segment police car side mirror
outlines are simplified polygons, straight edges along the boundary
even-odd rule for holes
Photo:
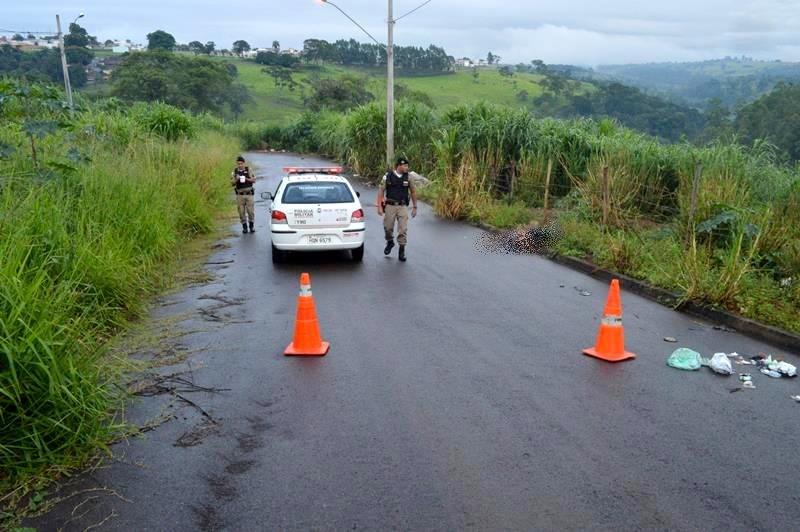
[[[261,192],[261,198],[265,200],[267,199],[272,200],[273,198],[272,194],[269,192]]]
[[[356,191],[356,193],[357,197],[361,198],[359,197],[361,196],[359,191]]]

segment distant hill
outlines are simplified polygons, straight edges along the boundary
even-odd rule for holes
[[[800,81],[800,63],[773,61],[758,61],[747,58],[726,58],[724,59],[685,63],[659,63],[620,65],[608,65],[597,67],[592,74],[595,78],[618,81],[675,100],[682,101],[698,108],[706,109],[709,101],[718,97],[725,106],[732,108],[752,102],[773,89],[779,81]]]
[[[427,95],[430,102],[438,108],[481,101],[515,107],[526,107],[537,116],[614,118],[624,125],[673,142],[684,136],[696,138],[704,124],[704,118],[696,110],[639,92],[635,87],[576,80],[577,76],[586,78],[592,71],[566,65],[546,65],[546,74],[518,68],[514,71],[487,67],[432,74],[414,74],[401,71],[396,73],[396,83],[410,90]],[[241,118],[283,125],[309,108],[302,102],[309,94],[314,79],[336,78],[345,75],[355,75],[363,78],[365,87],[381,102],[385,99],[386,78],[384,69],[347,67],[339,65],[301,66],[291,74],[297,83],[293,91],[276,85],[272,77],[262,71],[262,66],[248,60],[224,58],[237,66],[240,81],[247,87],[252,98]]]
[[[281,124],[307,110],[302,99],[308,95],[310,87],[307,82],[315,76],[321,79],[334,78],[347,74],[363,77],[367,88],[380,101],[385,99],[386,84],[385,69],[348,67],[339,65],[303,66],[291,74],[299,86],[291,91],[283,87],[277,87],[272,77],[262,71],[262,66],[252,61],[233,58],[223,58],[228,62],[235,64],[238,70],[240,80],[249,90],[254,101],[246,105],[242,119],[262,121]],[[483,100],[502,105],[524,106],[544,91],[540,84],[543,76],[530,73],[518,73],[511,77],[502,76],[496,68],[478,68],[476,78],[472,69],[459,70],[454,72],[431,74],[418,74],[396,71],[396,83],[427,94],[437,108]],[[592,90],[588,84],[584,90]]]

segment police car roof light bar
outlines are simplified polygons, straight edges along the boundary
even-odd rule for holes
[[[283,169],[288,175],[295,174],[318,173],[333,174],[340,174],[344,171],[342,167],[284,167]]]

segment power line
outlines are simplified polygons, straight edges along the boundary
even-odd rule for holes
[[[396,22],[410,15],[423,7],[432,1],[433,0],[427,0],[427,1],[401,16],[395,19],[394,22]]]
[[[51,35],[55,36],[58,32],[50,31],[42,31],[20,30],[12,30],[8,29],[0,28],[0,33],[8,33],[25,35],[30,34],[34,35],[38,34],[43,35]]]

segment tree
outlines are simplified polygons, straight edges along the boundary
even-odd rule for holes
[[[104,45],[106,48],[110,48],[114,46],[115,44],[113,40],[107,39],[104,43]]]
[[[235,87],[236,69],[229,67],[227,63],[214,61],[207,58],[184,56],[157,50],[152,52],[130,54],[113,73],[112,84],[112,94],[123,99],[133,101],[162,101],[183,109],[187,109],[196,112],[208,111],[221,113],[227,104],[232,110],[244,100],[242,89]]]
[[[215,42],[211,41],[207,41],[204,47],[204,52],[207,56],[208,55],[212,54],[215,50]]]
[[[287,54],[280,54],[270,51],[259,51],[256,56],[255,62],[268,66],[277,66],[285,68],[293,68],[301,62],[298,58]]]
[[[71,23],[69,26],[69,33],[64,36],[64,44],[68,47],[73,46],[82,47],[86,47],[90,45],[98,45],[97,38],[88,34],[87,30],[76,23]]]
[[[513,77],[514,75],[514,70],[509,66],[508,65],[501,67],[499,70],[500,75],[506,77]]]
[[[292,78],[292,69],[276,65],[270,65],[261,70],[272,77],[276,87],[279,88],[286,87],[289,91],[293,91],[300,85]]]
[[[304,100],[305,105],[313,111],[317,112],[323,109],[329,109],[337,111],[344,111],[351,108],[368,103],[374,99],[374,95],[366,89],[367,84],[366,80],[352,75],[346,75],[336,79],[330,79],[314,80],[311,84],[313,88],[312,94]]]
[[[531,61],[531,65],[532,65],[535,72],[544,74],[547,70],[547,67],[543,61],[539,59],[536,59]]]
[[[734,123],[734,129],[744,142],[751,145],[760,140],[766,140],[774,145],[787,155],[794,161],[800,160],[800,85],[790,83],[780,82],[770,93],[747,105],[740,109]]]
[[[147,35],[148,43],[148,50],[153,51],[161,50],[166,51],[172,51],[176,44],[175,38],[170,34],[162,30],[157,30]]]
[[[494,54],[490,51],[487,55],[487,62],[490,66],[491,65],[495,63],[495,58]]]
[[[204,53],[205,53],[205,48],[203,44],[199,41],[194,40],[187,44],[190,51],[197,55]]]
[[[279,53],[281,48],[280,42],[276,40],[275,39],[272,43],[272,48],[274,52]]]
[[[243,40],[238,40],[233,43],[232,48],[235,53],[241,56],[246,52],[250,50],[251,48],[248,42]]]
[[[472,67],[472,75],[471,73],[474,83],[479,83],[479,72],[477,68],[478,67]]]
[[[17,33],[12,36],[12,40],[15,41],[23,41],[24,39],[24,38],[21,34]]]

